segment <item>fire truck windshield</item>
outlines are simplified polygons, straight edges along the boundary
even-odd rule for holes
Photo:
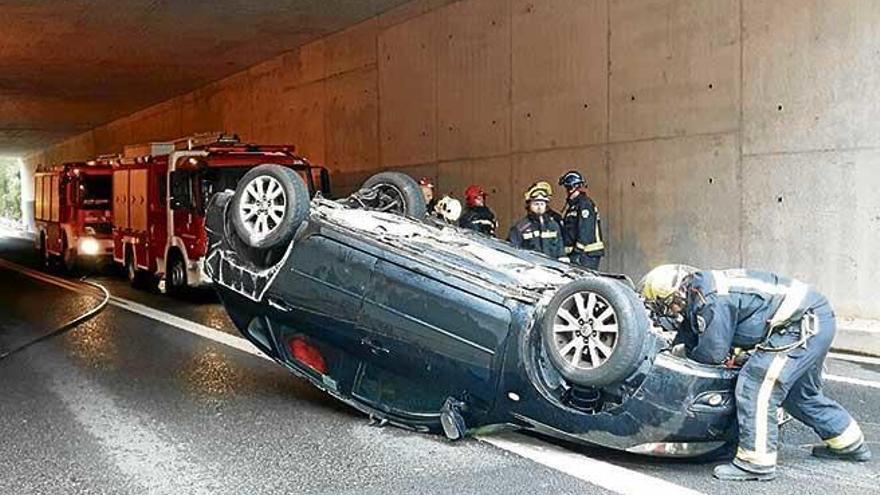
[[[83,209],[109,209],[112,195],[112,179],[110,175],[91,175],[85,174],[80,177],[79,184],[79,207]]]

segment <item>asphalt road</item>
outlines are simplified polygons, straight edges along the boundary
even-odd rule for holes
[[[182,325],[131,311],[116,304],[73,330],[0,360],[0,493],[477,493],[497,494],[570,493],[740,493],[747,487],[711,480],[712,464],[658,460],[601,449],[570,446],[513,435],[501,436],[497,444],[521,445],[537,457],[532,461],[483,440],[469,439],[454,444],[439,437],[371,426],[366,417],[335,401],[263,358],[223,343],[223,339],[185,331]],[[95,305],[99,297],[5,267],[0,267],[0,354],[39,336]],[[780,477],[774,482],[748,485],[749,493],[799,493],[803,494],[880,493],[880,461],[860,465],[811,459],[807,447],[817,439],[803,426],[794,423],[783,431]],[[830,359],[827,373],[847,380],[827,381],[827,391],[854,412],[876,454],[880,453],[880,364]],[[209,291],[181,301],[132,289],[121,279],[104,275],[92,277],[120,298],[218,330],[217,335],[237,334]],[[0,242],[0,258],[31,269],[38,267],[28,242],[4,237]]]

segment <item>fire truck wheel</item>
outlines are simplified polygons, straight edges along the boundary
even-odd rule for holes
[[[41,263],[44,268],[49,268],[51,261],[47,248],[47,244],[45,234],[41,232],[40,236],[39,253]]]
[[[267,250],[284,245],[290,240],[302,222],[306,220],[310,206],[309,193],[304,181],[294,170],[274,164],[263,164],[249,171],[238,184],[230,209],[232,220],[236,233],[247,246],[261,250]]]
[[[77,254],[75,250],[70,249],[66,233],[62,238],[61,259],[60,259],[63,270],[67,273],[74,273],[77,268]]]
[[[147,290],[151,289],[153,277],[151,273],[143,270],[138,269],[135,263],[134,257],[129,246],[126,251],[125,262],[125,272],[131,286],[135,288]]]
[[[171,295],[176,296],[183,294],[188,285],[187,278],[187,273],[183,258],[179,253],[173,252],[169,257],[168,266],[166,270],[166,292]]]

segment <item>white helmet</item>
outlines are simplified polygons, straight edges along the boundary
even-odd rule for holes
[[[445,196],[439,200],[435,206],[434,211],[448,222],[452,223],[457,222],[461,215],[463,210],[462,206],[459,200],[456,199],[449,196]]]

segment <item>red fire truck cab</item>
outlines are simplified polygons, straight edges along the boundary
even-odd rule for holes
[[[318,191],[329,196],[329,174],[324,167],[313,165],[304,158],[293,154],[293,145],[258,145],[242,144],[234,137],[214,134],[178,140],[172,143],[156,143],[126,148],[124,155],[115,165],[113,171],[113,259],[123,266],[131,284],[141,287],[164,279],[166,293],[177,294],[186,288],[210,284],[210,279],[203,273],[204,259],[207,249],[207,236],[205,228],[205,213],[208,202],[214,193],[234,188],[242,176],[254,166],[271,163],[293,168],[304,178],[312,194]]]
[[[105,161],[63,163],[59,166],[39,169],[35,176],[35,193],[34,214],[37,232],[34,245],[39,251],[44,264],[49,265],[56,261],[65,269],[73,271],[79,263],[90,262],[100,263],[109,261],[112,253],[111,196],[111,165]]]

